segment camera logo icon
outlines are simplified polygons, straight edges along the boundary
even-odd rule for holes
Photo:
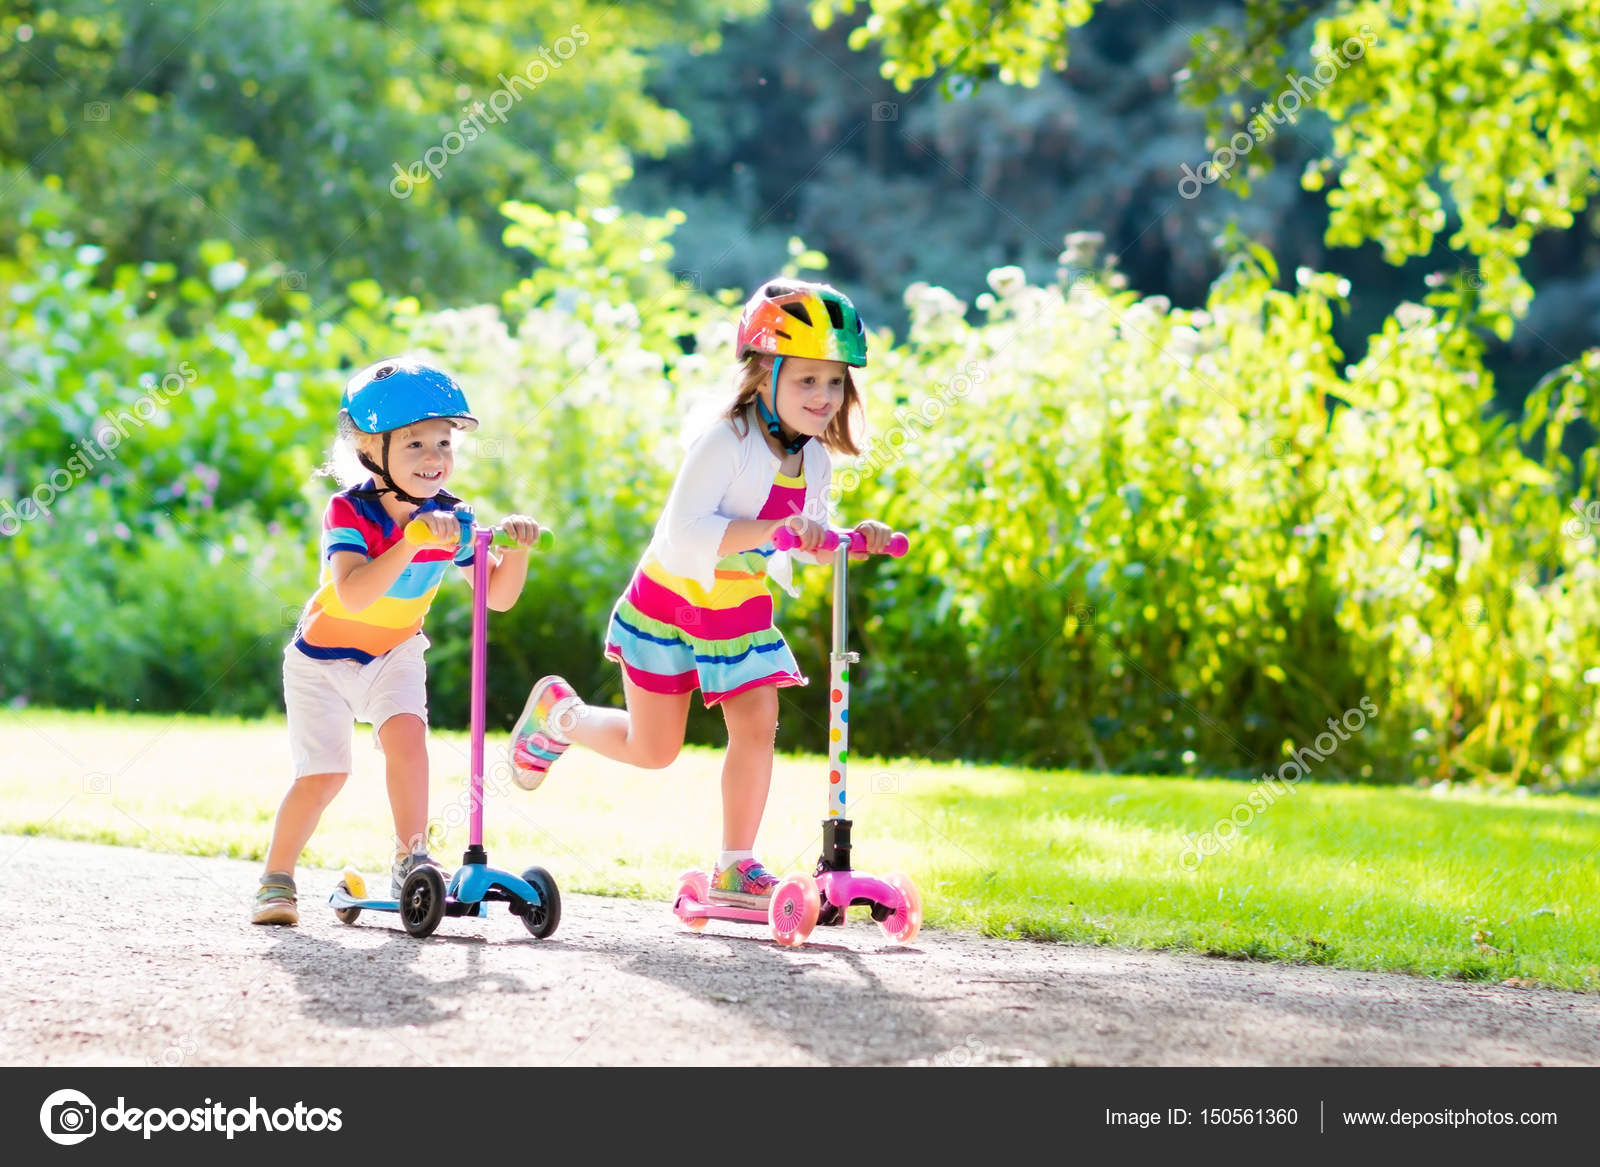
[[[877,102],[872,105],[872,120],[881,122],[888,121],[897,121],[899,117],[900,107],[898,103],[890,102]]]
[[[69,1088],[52,1092],[41,1106],[40,1121],[43,1132],[53,1142],[60,1145],[75,1145],[96,1134],[97,1111],[93,1102],[83,1093]]]
[[[93,101],[84,104],[84,120],[91,122],[105,122],[109,120],[109,102]]]

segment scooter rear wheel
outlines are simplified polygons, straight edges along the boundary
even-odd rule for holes
[[[559,890],[552,876],[544,868],[535,866],[527,869],[522,873],[522,879],[529,884],[539,893],[540,903],[523,905],[520,915],[526,928],[535,938],[544,939],[553,934],[559,924],[561,916],[561,902]]]
[[[703,905],[708,901],[709,881],[704,871],[693,870],[684,873],[680,878],[673,902],[673,914],[685,928],[693,932],[699,932],[704,929],[709,921],[706,916],[688,916],[683,914],[682,908],[686,905]]]
[[[354,925],[360,916],[362,909],[358,907],[335,908],[335,916],[342,923],[348,925]],[[347,882],[341,881],[337,886],[337,890],[352,898],[357,898]]]

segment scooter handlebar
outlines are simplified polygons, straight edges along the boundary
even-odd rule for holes
[[[844,531],[829,528],[819,549],[826,552],[834,551],[842,540],[848,539],[851,553],[868,554],[865,536],[859,530]],[[774,544],[779,551],[797,550],[801,545],[800,537],[788,527],[780,527],[774,534]],[[904,556],[909,549],[909,537],[904,533],[894,532],[884,553],[895,559]]]

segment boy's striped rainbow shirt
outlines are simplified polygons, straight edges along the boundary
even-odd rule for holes
[[[352,490],[333,495],[324,513],[320,559],[322,567],[319,587],[302,614],[294,643],[297,649],[318,660],[353,660],[365,664],[421,632],[423,620],[451,564],[468,568],[474,560],[470,543],[454,551],[441,547],[422,548],[381,598],[357,613],[342,606],[333,584],[331,560],[333,553],[351,550],[373,560],[403,539],[403,529],[390,518],[376,498],[352,497]],[[426,504],[421,510],[446,508]],[[371,489],[372,482],[356,490]]]

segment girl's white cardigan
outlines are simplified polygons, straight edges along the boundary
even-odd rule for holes
[[[751,409],[739,427],[728,417],[719,418],[691,444],[656,527],[646,555],[654,555],[668,572],[692,579],[708,590],[714,587],[718,548],[729,524],[736,519],[755,519],[769,495],[782,462],[765,440],[765,432]],[[831,474],[831,460],[820,440],[813,438],[802,449],[806,517],[825,524],[829,521],[826,496]],[[768,561],[768,576],[791,595],[796,595],[789,554],[778,552]],[[809,562],[820,562],[816,556],[798,551],[791,554]]]

